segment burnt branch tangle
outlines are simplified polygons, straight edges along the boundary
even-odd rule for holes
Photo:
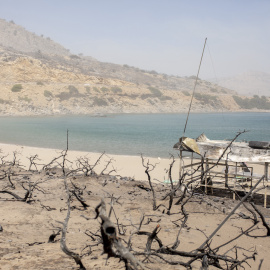
[[[141,155],[142,167],[149,181],[141,182],[117,175],[117,171],[113,166],[113,160],[104,153],[95,161],[81,156],[74,164],[67,159],[68,150],[64,150],[48,164],[42,164],[37,155],[28,158],[30,164],[24,169],[20,163],[19,154],[15,152],[8,162],[6,156],[1,156],[0,177],[0,193],[1,213],[0,240],[2,244],[1,255],[1,267],[6,270],[10,266],[31,269],[64,269],[71,267],[78,269],[179,269],[229,269],[256,269],[264,264],[257,249],[255,244],[262,245],[269,240],[269,211],[253,204],[251,196],[247,196],[239,203],[223,198],[208,196],[204,193],[204,186],[194,180],[196,170],[185,174],[175,183],[171,177],[171,171],[176,159],[171,155],[171,163],[168,169],[169,184],[160,183],[151,178],[151,171],[155,169],[155,164],[150,164],[148,160]],[[97,172],[96,167],[104,157],[106,161],[104,167]]]

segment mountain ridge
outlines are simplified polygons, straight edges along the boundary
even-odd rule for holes
[[[0,114],[5,115],[81,114],[104,113],[134,113],[187,112],[195,82],[196,76],[185,77],[171,76],[130,66],[101,62],[89,56],[77,55],[72,54],[62,46],[47,38],[37,36],[12,22],[8,22],[0,19],[0,34],[2,33],[0,40]],[[193,103],[193,111],[202,112],[225,111],[236,111],[246,109],[241,107],[242,98],[235,99],[236,92],[213,83],[199,79],[197,85]],[[264,109],[268,107],[268,100],[264,100]]]
[[[21,26],[16,24],[12,21],[8,22],[0,18],[0,44],[4,47],[15,49],[15,50],[27,53],[34,52],[39,52],[47,54],[56,54],[64,56],[68,56],[70,54],[69,50],[65,48],[59,44],[53,41],[48,37],[39,36],[26,30],[26,29]],[[50,44],[50,46],[47,45]]]

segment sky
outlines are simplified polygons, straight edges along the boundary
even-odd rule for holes
[[[86,56],[91,56],[100,61],[133,66],[148,70],[153,70],[171,75],[184,76],[197,75],[198,68],[206,36],[207,41],[199,77],[204,79],[217,78],[237,75],[249,71],[257,71],[270,73],[270,0],[264,0],[108,0],[0,0],[0,18],[10,21],[12,20],[31,32],[48,37],[67,48],[74,54],[81,53]]]

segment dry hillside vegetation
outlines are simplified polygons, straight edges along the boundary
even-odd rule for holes
[[[172,90],[146,85],[140,85],[122,80],[78,73],[66,68],[52,67],[37,59],[26,57],[19,57],[13,60],[6,60],[3,56],[0,60],[1,68],[1,77],[5,79],[0,82],[1,91],[0,96],[0,107],[2,114],[22,115],[41,114],[68,114],[110,113],[133,112],[131,113],[146,112],[186,112],[191,98],[191,91],[183,90],[184,91]],[[207,82],[199,82],[198,91],[194,100],[194,111],[211,111],[230,110],[231,107],[238,108],[231,96],[223,92],[218,96],[212,93],[205,93],[202,87],[206,87]],[[194,80],[190,83],[193,84]]]
[[[8,22],[0,18],[0,115],[35,115],[68,114],[123,113],[152,113],[187,112],[195,82],[196,76],[184,77],[161,74],[153,70],[145,70],[125,64],[121,65],[101,62],[89,56],[71,54],[67,49],[51,40],[49,37],[39,36],[26,30],[12,21]],[[199,79],[192,109],[195,112],[201,112],[251,110],[270,110],[270,105],[269,97],[250,102],[242,97],[238,97],[236,92],[213,83]]]

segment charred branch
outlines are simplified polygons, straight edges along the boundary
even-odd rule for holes
[[[264,216],[261,212],[255,205],[252,201],[251,203],[250,203],[256,212],[257,212],[261,219],[264,227],[267,229],[267,236],[270,236],[270,228],[266,221]]]
[[[68,205],[67,215],[63,224],[62,231],[61,229],[62,234],[60,242],[60,246],[63,252],[67,255],[73,258],[77,265],[78,264],[80,268],[80,270],[86,270],[86,269],[83,264],[79,255],[80,254],[78,254],[74,252],[69,249],[68,248],[66,244],[66,237],[68,224],[70,216],[71,209],[70,206],[70,195],[66,179],[66,177],[65,176],[64,181],[65,188],[67,195],[67,207]]]
[[[145,169],[145,172],[147,176],[150,188],[151,188],[153,199],[153,210],[156,210],[157,209],[156,196],[155,191],[153,187],[151,179],[150,172],[154,170],[157,164],[153,164],[155,165],[149,163],[149,159],[145,165],[145,159],[144,159],[142,154],[141,153],[142,164]]]
[[[95,208],[96,214],[96,218],[100,217],[101,221],[101,232],[103,243],[103,247],[104,253],[105,253],[110,257],[118,257],[122,259],[124,261],[126,269],[139,269],[138,267],[142,268],[140,269],[145,269],[141,262],[137,260],[129,250],[125,247],[123,245],[120,238],[117,235],[117,230],[115,226],[108,217],[106,213],[106,205],[104,199],[102,199],[100,204]]]

